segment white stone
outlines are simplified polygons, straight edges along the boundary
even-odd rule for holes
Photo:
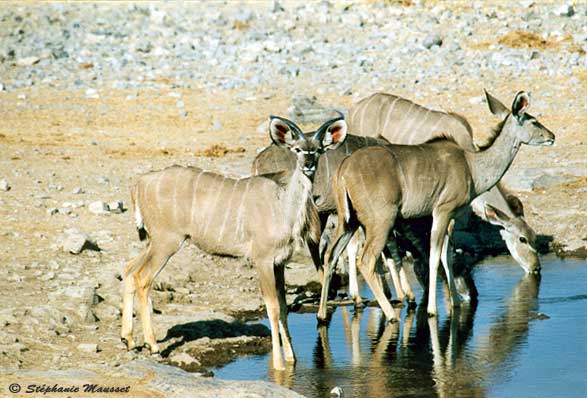
[[[8,182],[4,179],[0,180],[0,191],[8,191],[12,188],[11,187]]]
[[[98,345],[94,343],[82,343],[77,346],[78,351],[89,353],[95,353],[100,351],[100,349]]]
[[[118,200],[120,201],[116,201],[108,203],[107,205],[111,213],[122,213],[124,209],[124,206],[123,201],[122,201]]]
[[[108,214],[110,211],[108,204],[102,201],[94,201],[88,205],[88,208],[91,213],[98,215]]]
[[[99,97],[98,91],[96,89],[92,88],[88,88],[85,92],[86,98],[93,99],[98,99]]]

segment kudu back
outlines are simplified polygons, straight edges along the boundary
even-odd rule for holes
[[[293,171],[283,184],[262,176],[234,179],[196,168],[176,166],[142,176],[132,191],[136,224],[141,236],[150,238],[148,244],[139,256],[127,264],[125,270],[121,337],[129,350],[135,347],[132,335],[133,298],[136,291],[145,342],[153,354],[159,351],[154,335],[150,317],[149,294],[154,280],[186,240],[190,241],[208,253],[250,258],[258,272],[261,289],[271,327],[273,367],[277,369],[284,369],[280,343],[281,338],[286,362],[296,362],[287,324],[287,307],[285,299],[284,266],[291,256],[298,241],[305,239],[318,240],[320,232],[317,216],[311,193],[315,167],[321,153],[338,147],[346,137],[347,125],[343,118],[334,119],[322,125],[313,135],[306,137],[298,126],[289,120],[278,117],[270,117],[269,134],[274,144],[294,154],[295,164]]]

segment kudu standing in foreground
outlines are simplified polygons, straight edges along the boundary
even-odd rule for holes
[[[472,128],[465,118],[457,114],[427,108],[404,98],[385,93],[376,93],[361,100],[349,110],[349,132],[355,135],[374,137],[381,137],[393,144],[408,145],[415,145],[424,143],[438,137],[446,137],[452,139],[463,149],[470,152],[475,152],[480,149],[485,149],[486,145],[477,147],[473,141]],[[540,269],[540,260],[537,249],[535,231],[525,222],[522,203],[499,183],[472,201],[471,206],[474,213],[482,219],[503,228],[500,233],[513,257],[527,273],[537,273]],[[414,299],[411,287],[400,263],[397,255],[387,260],[399,301],[404,299],[404,292],[410,301]],[[347,246],[349,257],[350,294],[356,301],[360,300],[356,280],[356,267],[354,259],[358,250],[356,237]],[[508,108],[485,90],[485,94],[491,113],[503,119],[509,112]],[[485,213],[486,203],[502,211],[495,218],[488,219]],[[421,251],[413,254],[425,263],[428,253]],[[414,236],[408,223],[404,229],[409,235]],[[421,248],[428,244],[414,241],[415,246]],[[421,264],[422,272],[428,268],[428,264]],[[424,275],[420,275],[421,279],[427,279]]]
[[[375,274],[375,264],[387,242],[396,219],[414,218],[432,215],[433,219],[431,233],[429,262],[430,266],[428,312],[432,317],[437,314],[436,294],[437,272],[441,257],[449,285],[451,306],[458,306],[460,301],[455,288],[451,267],[447,260],[448,239],[447,230],[450,222],[460,210],[478,196],[492,188],[506,172],[522,144],[537,145],[553,145],[555,136],[526,111],[529,104],[529,96],[523,92],[516,94],[510,112],[495,129],[493,140],[487,148],[476,152],[465,151],[452,141],[438,140],[425,144],[412,146],[392,145],[365,148],[357,151],[343,161],[337,171],[333,184],[337,208],[338,223],[334,237],[326,253],[325,260],[326,270],[324,277],[318,320],[326,320],[326,302],[330,279],[339,256],[359,227],[365,229],[366,241],[359,257],[359,269],[373,292],[388,320],[397,320],[397,316],[386,298],[380,281]]]
[[[150,240],[147,247],[138,257],[127,264],[125,271],[121,338],[130,350],[136,347],[132,336],[133,298],[136,291],[145,342],[152,354],[159,351],[152,328],[149,294],[155,278],[162,270],[168,261],[188,239],[207,253],[250,258],[258,272],[262,293],[271,327],[273,368],[284,369],[280,346],[280,334],[283,345],[286,362],[296,362],[287,325],[287,308],[285,298],[284,266],[291,256],[298,241],[303,239],[318,240],[320,235],[316,210],[311,196],[312,180],[318,158],[322,152],[335,148],[345,140],[347,124],[341,117],[323,124],[312,137],[306,138],[298,126],[286,119],[271,116],[269,128],[270,136],[274,143],[296,154],[296,167],[287,184],[283,185],[262,176],[234,179],[199,169],[176,166],[142,176],[132,192],[136,221],[140,236],[149,236]]]

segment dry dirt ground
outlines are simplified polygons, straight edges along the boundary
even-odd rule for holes
[[[121,214],[95,215],[88,211],[89,202],[122,200],[126,206],[130,205],[129,190],[139,173],[176,164],[197,166],[235,175],[246,174],[257,151],[269,143],[268,135],[256,130],[269,114],[286,115],[293,93],[290,87],[264,87],[256,92],[208,91],[175,89],[147,90],[100,90],[98,99],[87,98],[82,91],[62,91],[43,87],[0,93],[0,177],[8,181],[12,189],[0,193],[0,302],[0,368],[49,369],[124,363],[144,354],[126,353],[119,341],[120,271],[141,248],[130,211]],[[243,260],[216,258],[189,247],[175,256],[161,275],[153,298],[155,310],[154,323],[160,340],[174,326],[195,320],[217,319],[215,311],[239,316],[262,311],[262,304],[254,270]],[[538,73],[521,74],[515,81],[498,76],[485,75],[483,82],[498,97],[509,103],[519,88],[535,93],[531,112],[556,134],[556,146],[540,148],[523,147],[511,169],[529,168],[587,167],[587,111],[587,72],[578,70],[573,76],[579,79],[580,85],[570,85],[568,76],[545,79]],[[587,178],[575,178],[543,189],[519,193],[526,207],[527,219],[539,234],[552,235],[556,244],[576,249],[587,244]],[[470,98],[481,96],[483,85],[473,76],[462,82],[458,91],[434,93],[418,87],[418,103],[440,106],[466,115],[481,138],[495,122],[483,103],[471,103]],[[102,251],[86,251],[76,256],[65,252],[59,246],[65,231],[73,228],[91,235]],[[413,99],[416,87],[391,80],[384,89]],[[350,107],[353,96],[317,95],[320,103]],[[171,91],[181,93],[188,116],[179,117],[175,98],[168,95]],[[75,204],[71,214],[50,214],[49,209],[62,207],[66,201]],[[316,87],[299,81],[296,93],[316,94]],[[98,344],[98,352],[86,352],[80,343]],[[305,275],[312,273],[308,261],[303,261]],[[221,121],[222,128],[214,128],[212,120]],[[251,335],[264,335],[264,330],[252,330]],[[249,331],[235,331],[236,336],[246,335]],[[137,324],[138,341],[143,340]],[[227,325],[235,320],[226,316]],[[83,193],[73,193],[78,186]],[[172,339],[163,348],[177,341]]]

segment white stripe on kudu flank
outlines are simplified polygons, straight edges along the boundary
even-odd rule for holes
[[[364,119],[365,113],[371,103],[376,97],[376,95],[372,95],[367,101],[367,102],[361,112],[360,125],[360,131],[364,131],[365,128],[364,123]]]
[[[203,232],[204,236],[207,232],[211,222],[214,218],[212,216],[218,206],[218,202],[224,189],[226,179],[223,179],[220,184],[217,184],[216,195],[213,201],[210,202],[206,209],[206,221]]]
[[[241,197],[241,200],[238,207],[236,221],[236,231],[237,239],[241,240],[243,239],[244,231],[243,213],[245,200],[249,192],[249,187],[251,179],[252,178],[248,178],[246,183],[245,190]]]
[[[174,189],[173,190],[173,206],[172,204],[173,210],[173,217],[172,219],[176,225],[179,225],[178,220],[179,222],[177,215],[178,205],[177,198],[178,182],[178,178],[180,174],[179,170],[175,173],[175,177],[173,185]]]
[[[382,134],[380,135],[384,135],[385,132],[388,124],[390,120],[390,117],[392,114],[397,102],[398,102],[399,98],[400,97],[396,97],[391,104],[388,110],[386,117],[385,122],[382,128],[381,132]]]
[[[375,132],[376,136],[380,136],[382,132],[381,127],[381,119],[379,116],[381,113],[383,108],[387,103],[387,101],[381,99],[379,108],[377,114],[369,116],[377,121],[376,122]]]
[[[192,187],[192,194],[191,211],[190,218],[192,225],[195,223],[194,217],[196,214],[197,190],[200,178],[204,172],[205,171],[201,170],[196,178],[195,182]]]
[[[419,143],[423,141],[427,141],[429,137],[420,137],[420,128],[425,125],[425,124],[428,119],[430,114],[431,114],[431,110],[429,109],[428,108],[425,114],[423,118],[422,116],[420,123],[419,123],[413,128],[413,132],[408,139],[409,144]],[[423,140],[421,139],[424,138]]]
[[[161,198],[161,183],[165,175],[166,174],[159,174],[155,190],[156,201],[154,202],[158,204],[158,210],[160,218],[162,216],[162,212],[163,210],[161,204],[162,203]]]
[[[407,129],[408,124],[411,116],[414,110],[415,108],[416,110],[416,105],[410,101],[405,101],[410,104],[410,107],[408,111],[404,113],[400,123],[397,124],[401,126],[401,130],[398,135],[400,139],[399,143],[400,142],[406,142],[405,137],[410,133]]]
[[[237,181],[233,181],[233,187],[230,194],[228,199],[228,203],[226,207],[224,216],[222,224],[219,232],[217,236],[218,242],[222,239],[228,218],[230,216],[232,207],[232,202],[235,191],[237,186],[241,180],[235,180]]]

